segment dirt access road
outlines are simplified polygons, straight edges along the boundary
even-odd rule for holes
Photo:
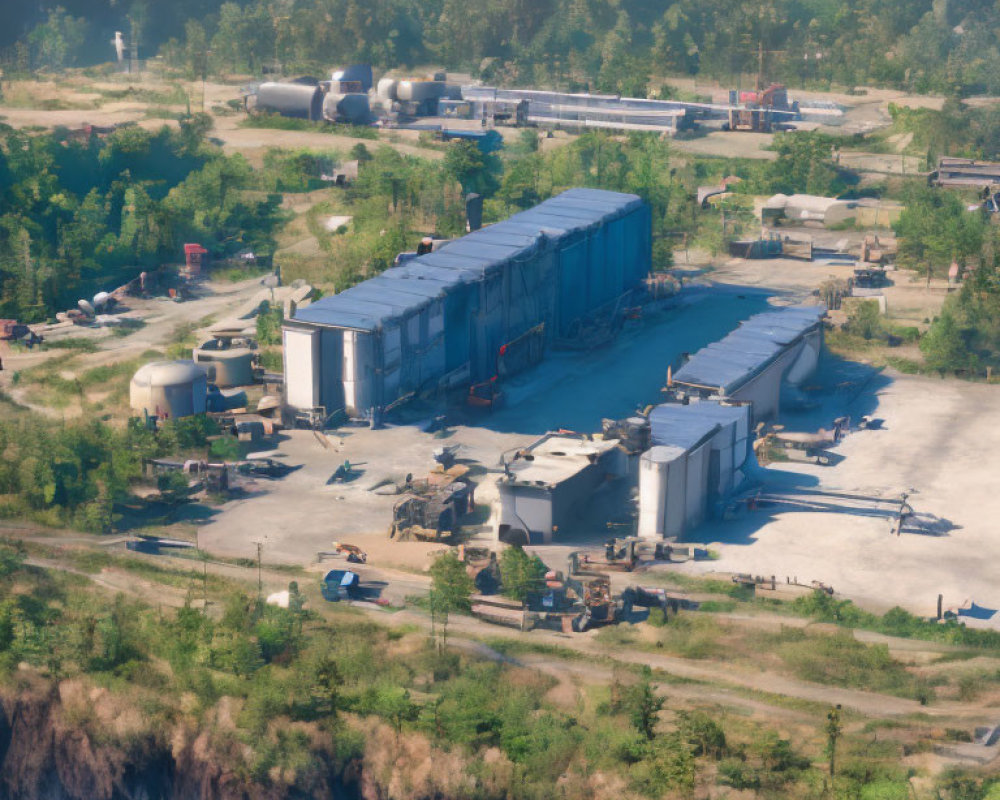
[[[595,683],[606,683],[611,677],[614,664],[645,665],[672,677],[709,686],[681,689],[693,699],[746,708],[748,700],[740,693],[752,692],[750,707],[771,707],[767,697],[785,697],[825,706],[840,704],[866,717],[902,717],[919,713],[938,720],[953,720],[969,726],[993,719],[979,703],[941,702],[926,707],[913,700],[871,692],[820,685],[765,671],[749,671],[732,664],[675,657],[621,647],[612,650],[596,638],[597,631],[571,635],[541,629],[524,633],[461,615],[452,615],[448,623],[453,643],[480,651],[482,639],[505,640],[559,648],[587,656],[584,661],[562,659],[550,651],[541,656],[512,659],[536,668],[551,670],[554,663],[574,667],[574,672]],[[33,565],[84,576],[105,589],[123,592],[146,602],[177,607],[184,604],[188,591],[176,586],[167,586],[139,577],[115,566],[92,574],[49,557],[34,557],[29,560]],[[408,607],[400,610],[384,609],[365,603],[344,604],[389,625],[410,626],[430,633],[432,623],[426,613]],[[258,573],[252,568],[210,561],[204,565],[208,572],[251,587]],[[71,539],[18,527],[8,532],[50,546],[72,542],[92,545],[100,539],[79,534]],[[297,578],[314,611],[334,619],[344,613],[344,606],[325,604],[312,582]],[[295,576],[264,566],[261,575],[264,594],[285,589]],[[129,555],[169,569],[200,570],[203,564],[192,559]],[[352,566],[366,583],[399,582],[401,574],[365,566]],[[425,594],[430,582],[421,576],[408,576],[408,589]],[[677,686],[670,682],[661,688],[677,694]],[[911,640],[898,640],[900,647],[913,647]],[[926,649],[933,651],[937,645],[926,643]],[[898,641],[886,637],[892,648]],[[728,621],[738,623],[738,617],[730,616]],[[747,623],[758,624],[752,617]]]

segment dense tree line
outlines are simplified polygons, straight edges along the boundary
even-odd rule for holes
[[[0,128],[0,288],[0,315],[34,321],[44,318],[85,292],[130,280],[140,269],[182,260],[181,245],[187,241],[198,241],[218,255],[247,247],[265,253],[272,249],[271,237],[278,220],[279,196],[252,199],[242,190],[253,187],[251,166],[240,156],[227,157],[204,143],[205,122],[199,117],[184,121],[177,131],[166,128],[151,132],[136,126],[118,129],[103,139],[94,134],[84,141],[67,136],[65,131],[41,135]]]
[[[6,61],[15,65],[60,67],[87,61],[109,60],[113,30],[137,31],[149,55],[159,50],[198,76],[205,67],[228,71],[259,71],[263,64],[276,60],[295,70],[325,70],[337,63],[366,62],[384,68],[435,62],[453,69],[471,69],[485,79],[644,94],[649,74],[702,74],[727,80],[756,72],[762,62],[767,78],[793,84],[874,84],[964,94],[1000,91],[1000,73],[995,68],[1000,52],[1000,9],[986,0],[892,2],[888,0],[765,0],[750,7],[735,0],[678,0],[669,4],[640,0],[482,0],[265,0],[155,3],[143,0],[120,4],[107,0],[63,0],[11,10]]]
[[[207,435],[218,429],[203,416],[167,421],[155,435],[137,420],[133,420],[122,430],[96,420],[56,423],[34,414],[12,414],[0,419],[0,518],[26,517],[51,526],[71,525],[83,530],[101,533],[110,531],[116,519],[116,505],[129,497],[134,485],[142,476],[143,459],[186,453],[204,453],[208,445]]]

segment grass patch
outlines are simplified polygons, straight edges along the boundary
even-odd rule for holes
[[[924,705],[934,698],[933,688],[907,670],[905,666],[891,657],[887,644],[867,645],[856,640],[850,632],[839,632],[833,635],[813,635],[799,629],[784,629],[783,636],[787,639],[776,648],[778,655],[792,670],[797,677],[811,682],[884,693],[918,700]]]
[[[98,341],[92,338],[86,337],[69,337],[65,338],[47,341],[43,345],[46,350],[52,350],[56,349],[69,350],[86,353],[92,353],[97,352],[100,348]]]
[[[239,122],[239,127],[319,132],[361,139],[378,140],[378,133],[374,128],[293,118],[267,113],[256,113]]]

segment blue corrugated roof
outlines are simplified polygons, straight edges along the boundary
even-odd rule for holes
[[[559,238],[580,229],[586,229],[603,220],[626,214],[643,204],[639,196],[594,189],[571,189],[507,220],[477,231],[445,245],[435,252],[410,260],[403,266],[385,272],[382,277],[369,280],[339,294],[324,298],[296,312],[294,320],[321,325],[371,331],[382,324],[418,310],[436,295],[429,291],[432,279],[440,282],[442,291],[448,292],[449,274],[454,276],[455,283],[475,281],[500,269],[509,261],[526,258],[538,247],[542,236]],[[418,289],[413,284],[421,280],[421,275],[426,275],[429,283]]]
[[[675,446],[688,450],[695,448],[716,433],[720,427],[717,421],[689,412],[696,406],[676,404],[664,404],[653,409],[649,416],[652,444],[657,445]]]
[[[756,315],[747,320],[723,339],[697,351],[691,358],[673,377],[677,382],[709,387],[719,387],[725,392],[731,392],[759,372],[781,352],[784,346],[792,343],[819,323],[826,310],[824,306],[796,306]]]

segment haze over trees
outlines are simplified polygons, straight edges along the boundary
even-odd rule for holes
[[[229,2],[188,0],[160,4],[148,0],[62,0],[57,4],[7,4],[0,42],[8,68],[58,68],[107,60],[114,30],[137,33],[146,56],[160,52],[198,77],[203,70],[254,71],[275,59],[293,70],[325,70],[335,63],[370,62],[382,68],[433,62],[473,72],[487,80],[560,85],[644,96],[649,75],[682,74],[724,78],[755,73],[763,59],[767,78],[795,85],[870,84],[962,95],[999,92],[1000,11],[994,4],[970,0],[948,3],[923,0],[901,3],[884,0],[766,0],[752,6],[727,0],[681,0],[668,4],[637,0],[387,0],[374,4],[357,0],[306,0]]]

